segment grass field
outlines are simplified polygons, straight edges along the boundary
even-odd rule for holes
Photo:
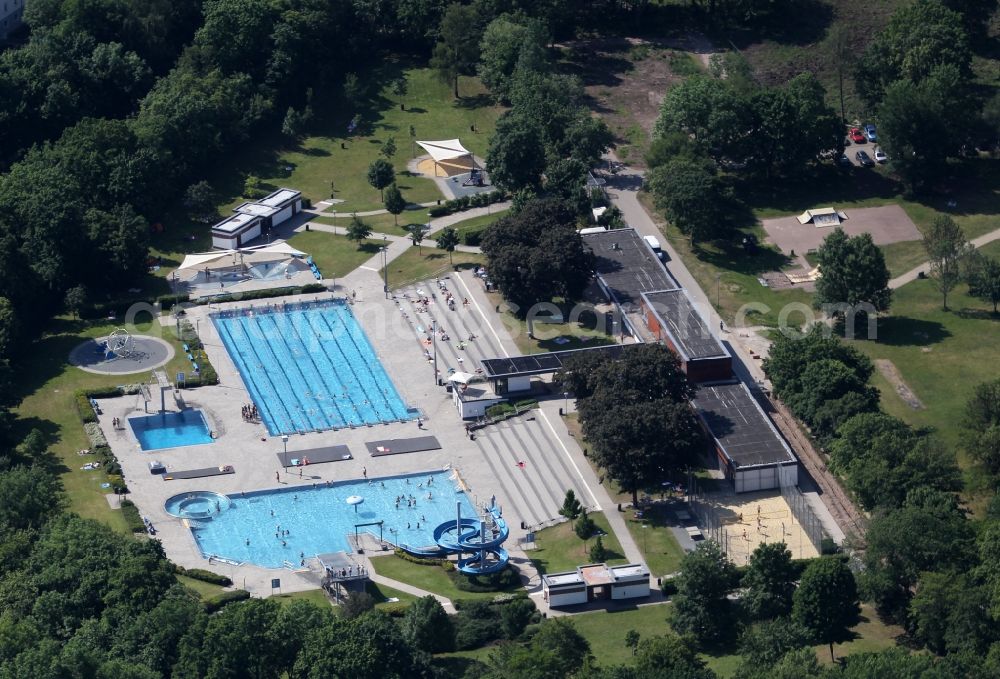
[[[594,544],[595,538],[585,542],[578,537],[573,529],[573,522],[565,522],[536,532],[536,549],[530,551],[528,555],[540,574],[570,571],[575,570],[577,566],[592,563],[588,550]],[[619,542],[602,511],[588,514],[602,534],[602,542],[608,553],[605,562],[611,564],[626,563],[625,557]]]
[[[433,278],[458,268],[466,268],[485,263],[485,258],[479,254],[455,251],[449,256],[448,252],[435,248],[432,242],[423,244],[421,248],[412,247],[388,264],[388,279],[390,289],[397,289],[416,282]]]
[[[176,576],[178,582],[199,595],[200,599],[206,600],[227,590],[222,586],[206,582],[183,575]]]
[[[344,200],[337,210],[364,211],[382,208],[379,192],[367,183],[366,172],[387,138],[394,137],[398,151],[391,159],[398,176],[397,184],[408,202],[422,203],[443,197],[432,180],[404,175],[407,163],[420,149],[410,142],[415,140],[461,138],[465,147],[483,157],[501,109],[494,106],[477,78],[462,77],[459,88],[462,98],[455,101],[449,84],[441,82],[429,68],[400,68],[399,64],[389,62],[370,74],[369,82],[387,83],[390,77],[401,72],[407,76],[409,93],[401,98],[390,93],[388,86],[373,94],[360,112],[362,121],[356,133],[350,136],[346,129],[353,112],[336,105],[313,126],[312,133],[295,145],[278,138],[256,146],[243,158],[237,157],[234,169],[240,180],[238,187],[230,180],[230,188],[242,188],[242,177],[249,173],[258,176],[267,187],[287,186],[297,188],[314,203],[331,197],[330,185],[333,181],[334,197]],[[410,126],[417,135],[411,137]]]
[[[489,225],[508,215],[509,209],[503,209],[492,213],[464,220],[453,225],[457,232],[460,238],[464,243],[464,238],[466,234],[476,232],[481,232]]]
[[[428,224],[429,217],[426,209],[405,210],[396,220],[393,215],[387,213],[378,215],[366,216],[360,218],[371,228],[374,234],[382,233],[399,236],[407,235],[406,227],[411,224]],[[328,216],[319,217],[314,221],[335,226],[339,229],[345,229],[352,222],[352,214],[338,212],[334,218],[332,211]]]
[[[319,589],[312,589],[303,591],[288,593],[276,594],[271,597],[276,600],[282,605],[286,605],[294,601],[301,600],[306,601],[320,607],[329,607],[333,604],[327,597],[323,590]]]
[[[676,572],[685,554],[667,525],[666,509],[658,505],[654,505],[644,511],[643,519],[635,519],[630,516],[626,518],[626,523],[635,543],[640,549],[653,576],[660,576]]]
[[[99,486],[109,479],[104,470],[84,471],[80,469],[84,461],[75,452],[90,445],[75,408],[74,391],[118,385],[147,379],[148,373],[122,376],[104,376],[85,372],[69,364],[67,358],[70,351],[84,340],[108,335],[122,323],[90,322],[60,317],[53,320],[44,335],[35,342],[16,368],[16,384],[23,399],[16,410],[15,435],[22,437],[32,429],[40,430],[49,441],[50,449],[61,464],[60,474],[70,510],[86,518],[98,519],[122,533],[128,529],[119,511],[110,509],[105,497],[110,491]],[[190,365],[180,348],[180,343],[173,339],[172,327],[164,330],[150,322],[148,317],[132,331],[161,337],[175,346],[176,356],[165,368],[167,374],[190,370]]]
[[[479,593],[462,591],[456,587],[448,573],[438,566],[416,564],[391,555],[371,559],[372,567],[378,574],[451,599],[491,599],[496,596],[498,592]],[[521,590],[519,586],[509,591]]]
[[[942,311],[940,295],[929,280],[916,280],[894,291],[892,315],[880,321],[877,341],[856,341],[854,345],[871,357],[891,360],[899,370],[904,380],[926,407],[922,410],[915,410],[905,403],[891,386],[876,372],[875,383],[882,392],[882,404],[887,411],[918,427],[929,427],[937,431],[947,445],[955,448],[959,442],[960,424],[965,403],[975,384],[1000,377],[1000,364],[995,360],[1000,354],[1000,317],[992,315],[992,306],[967,295],[967,288],[962,284],[948,296],[950,311]],[[1000,244],[989,244],[987,252],[1000,250]]]
[[[348,240],[345,236],[332,234],[328,232],[312,230],[308,232],[301,232],[289,239],[288,244],[312,256],[314,261],[324,278],[341,278],[378,253],[382,243],[372,240],[359,243]]]

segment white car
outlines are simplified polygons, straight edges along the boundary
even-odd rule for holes
[[[879,163],[887,163],[888,158],[884,151],[880,148],[874,148],[874,160]]]

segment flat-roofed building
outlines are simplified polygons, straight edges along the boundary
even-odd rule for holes
[[[597,600],[621,600],[648,597],[650,593],[649,580],[650,572],[642,564],[630,564],[618,566],[609,566],[605,564],[588,564],[577,567],[575,571],[548,574],[542,575],[543,597],[551,607],[558,607],[584,604]]]
[[[656,339],[670,348],[680,359],[682,368],[691,381],[700,382],[728,380],[732,375],[732,356],[713,333],[698,311],[685,290],[679,289],[645,293],[641,294],[643,312],[646,326]]]
[[[722,384],[700,385],[692,403],[705,429],[712,438],[721,469],[734,486],[736,493],[773,489],[798,485],[798,461],[785,440],[743,382],[733,382]]]
[[[238,213],[212,226],[212,244],[214,248],[227,249],[237,249],[243,247],[248,243],[261,235],[261,217]]]

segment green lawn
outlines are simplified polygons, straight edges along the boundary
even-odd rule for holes
[[[649,605],[626,610],[593,612],[573,616],[572,621],[578,632],[588,640],[593,654],[602,666],[627,663],[631,663],[632,659],[631,649],[625,645],[625,636],[630,629],[639,632],[642,637],[648,637],[665,634],[670,630],[666,621],[671,607],[667,605]]]
[[[410,224],[428,224],[429,216],[426,209],[408,210],[399,215],[397,221],[391,213],[360,217],[372,230],[376,234],[384,233],[392,235],[403,236],[407,235],[406,227]],[[345,229],[349,225],[353,218],[350,214],[338,212],[335,218],[331,212],[329,216],[318,217],[315,221],[335,226],[339,229]]]
[[[922,241],[907,241],[879,246],[883,253],[891,277],[896,277],[911,270],[927,260],[927,255]]]
[[[573,529],[573,522],[565,522],[536,532],[536,549],[529,552],[529,557],[540,574],[570,571],[574,571],[577,566],[593,563],[587,550],[596,542],[593,538],[585,542],[578,537]],[[594,512],[589,515],[602,534],[602,542],[608,553],[606,562],[612,564],[627,563],[619,541],[611,529],[603,512]]]
[[[428,68],[408,68],[402,70],[408,78],[409,93],[401,99],[390,93],[388,85],[372,97],[366,110],[359,112],[363,119],[357,133],[347,136],[347,124],[354,112],[335,104],[313,127],[311,134],[296,144],[280,139],[274,139],[249,153],[235,165],[240,175],[255,174],[268,187],[287,186],[297,188],[314,203],[331,197],[330,182],[334,183],[335,197],[345,201],[337,205],[338,210],[366,211],[382,208],[379,192],[367,184],[366,171],[388,137],[393,135],[398,150],[392,160],[398,176],[397,183],[407,201],[415,204],[443,198],[434,182],[427,179],[402,175],[410,158],[423,152],[411,142],[410,127],[414,128],[417,140],[460,138],[467,148],[482,158],[502,109],[493,106],[478,78],[461,77],[459,89],[462,99],[454,100],[450,85],[439,80],[434,71]],[[371,82],[388,83],[390,76],[402,72],[398,63],[386,63],[371,73]],[[406,111],[400,109],[400,101],[405,103]]]
[[[105,496],[112,491],[99,487],[109,479],[104,470],[86,471],[79,469],[86,460],[77,455],[76,451],[90,446],[75,407],[74,394],[76,390],[125,384],[147,379],[148,373],[116,377],[87,373],[67,363],[68,354],[75,346],[88,339],[108,335],[122,323],[102,321],[92,322],[60,317],[53,320],[44,334],[34,342],[16,368],[16,387],[23,400],[16,410],[15,436],[23,436],[35,427],[48,438],[51,451],[61,463],[60,474],[70,509],[84,517],[100,520],[118,531],[126,532],[127,528],[120,512],[109,508]],[[162,333],[159,324],[153,325],[147,316],[138,327],[138,332],[161,336],[173,344],[177,355],[165,368],[168,375],[190,370],[190,365],[173,336],[172,324]]]
[[[485,263],[485,258],[479,254],[460,252],[449,253],[434,247],[432,242],[425,241],[420,248],[412,247],[388,264],[388,277],[390,289],[397,289],[413,283],[443,275],[458,268],[470,268],[471,266]]]
[[[636,544],[642,552],[653,576],[660,576],[676,572],[684,555],[683,551],[667,524],[666,508],[656,505],[644,511],[643,519],[634,519],[634,513],[630,513],[626,519],[626,524]]]
[[[208,599],[221,593],[227,590],[222,586],[206,582],[183,575],[176,576],[178,582],[199,595],[202,600]]]
[[[307,232],[300,232],[287,241],[294,247],[312,256],[314,261],[324,278],[342,278],[379,252],[381,244],[374,240],[358,243],[348,240],[344,235],[335,235],[328,232],[311,230]]]
[[[299,600],[306,601],[320,607],[328,607],[333,604],[322,589],[307,590],[289,593],[276,594],[271,597],[284,606],[294,601]]]
[[[392,555],[389,555],[371,559],[372,566],[378,574],[445,597],[452,600],[459,599],[491,599],[496,596],[497,592],[478,593],[461,591],[455,586],[448,573],[438,566],[416,564]],[[516,587],[513,591],[518,591],[521,587]]]
[[[457,223],[453,225],[463,243],[465,235],[469,233],[482,231],[491,224],[508,215],[509,209],[503,209],[489,214],[470,218]]]
[[[875,384],[881,389],[883,408],[915,426],[935,428],[948,446],[955,447],[959,442],[959,428],[965,403],[975,384],[1000,377],[1000,364],[995,360],[1000,354],[1000,318],[992,315],[992,307],[967,295],[964,284],[951,293],[949,301],[950,311],[942,311],[940,295],[929,280],[916,280],[894,291],[891,316],[880,320],[877,341],[855,341],[855,346],[871,357],[891,360],[899,370],[904,380],[926,407],[922,410],[913,410],[877,372]]]
[[[563,323],[553,323],[533,322],[533,337],[529,337],[526,319],[521,319],[511,312],[500,292],[491,292],[486,294],[492,306],[498,307],[501,322],[508,332],[522,354],[528,354],[575,349],[616,343],[613,338],[601,330],[597,328],[597,316],[589,312],[580,314],[576,320],[571,320],[570,313],[576,306],[565,304],[559,297],[553,302],[562,312],[567,321]]]
[[[366,591],[372,596],[375,601],[377,606],[401,603],[407,604],[411,603],[417,599],[415,596],[389,586],[371,581],[367,583]],[[396,599],[399,601],[390,601],[390,599]]]

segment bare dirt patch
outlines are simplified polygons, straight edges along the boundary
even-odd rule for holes
[[[704,70],[712,53],[710,43],[701,36],[685,36],[674,39],[654,42],[635,38],[613,38],[577,41],[564,45],[563,70],[581,78],[594,111],[602,117],[615,135],[618,143],[617,154],[620,159],[636,167],[642,167],[644,155],[649,146],[651,133],[664,97],[669,88],[692,73]]]
[[[914,410],[923,410],[925,406],[916,395],[904,381],[901,374],[898,369],[891,360],[885,359],[875,359],[875,364],[880,373],[892,386],[901,399]]]

